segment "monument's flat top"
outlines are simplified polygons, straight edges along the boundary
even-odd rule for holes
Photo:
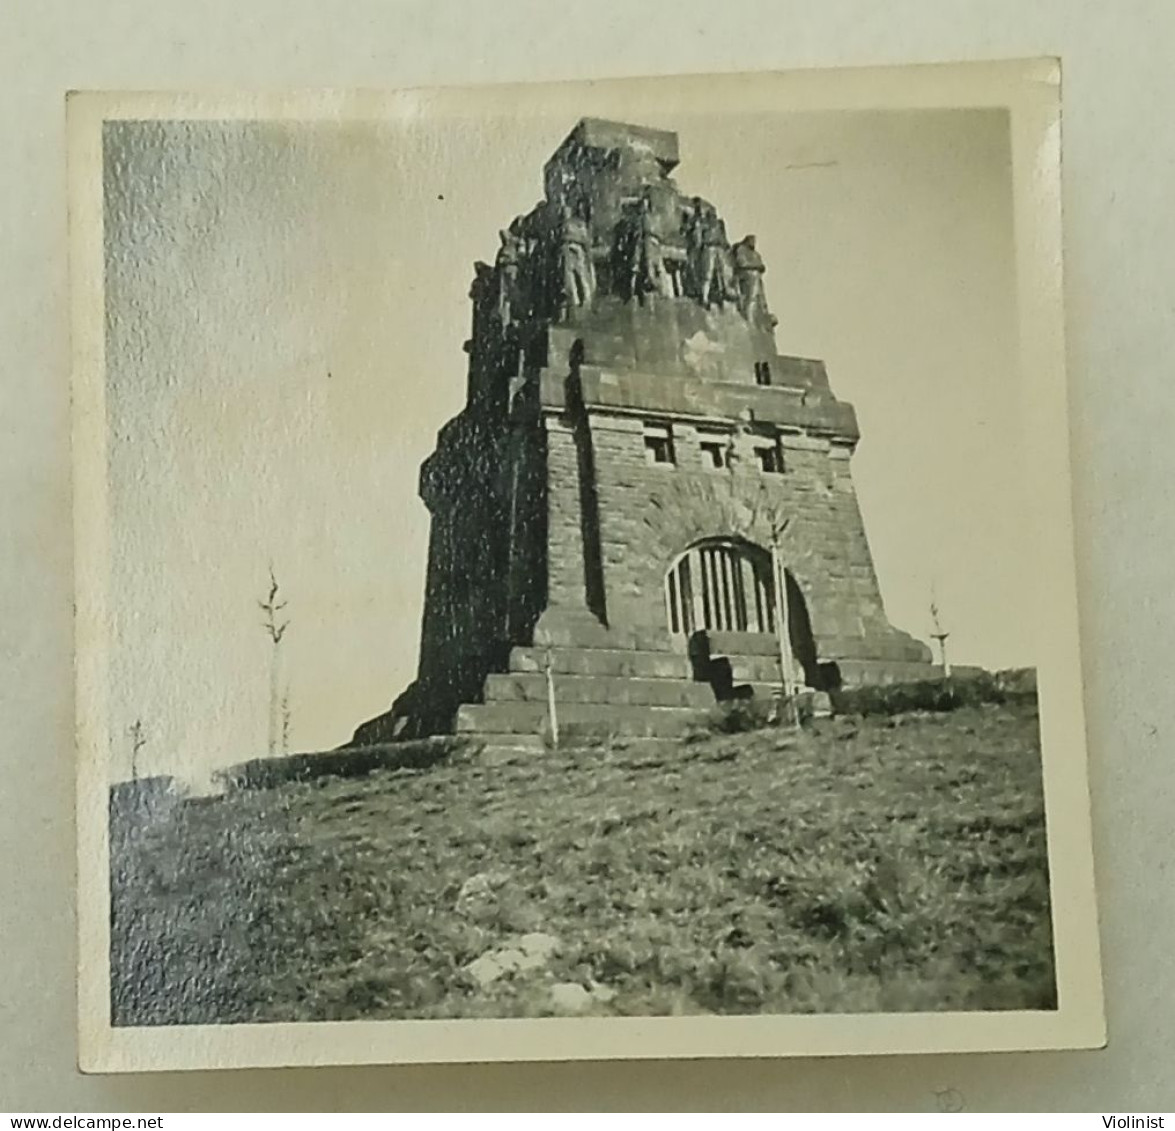
[[[647,150],[658,160],[669,167],[677,165],[679,157],[677,133],[670,131],[596,118],[582,118],[556,152],[556,156],[574,146],[603,149],[629,148]]]

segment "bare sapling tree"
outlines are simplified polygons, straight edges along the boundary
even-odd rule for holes
[[[270,585],[266,599],[257,603],[266,616],[262,623],[272,644],[270,672],[268,739],[268,751],[270,756],[274,756],[278,750],[282,732],[282,699],[279,691],[281,670],[281,643],[290,623],[289,618],[283,618],[282,613],[288,602],[279,599],[280,587],[271,564],[269,571]]]
[[[776,596],[776,611],[775,622],[777,642],[777,658],[779,667],[784,707],[790,722],[799,727],[799,712],[795,701],[797,689],[791,643],[790,606],[783,552],[785,535],[791,523],[791,517],[782,515],[779,507],[769,499],[764,486],[760,484],[759,495],[754,508],[755,515],[761,519],[768,532],[771,557],[772,583]]]
[[[288,682],[281,698],[281,751],[284,755],[290,752],[290,733],[292,718]]]
[[[938,603],[932,589],[930,608],[933,630],[930,635],[938,643],[941,663],[943,670],[944,678],[949,678],[951,674],[951,668],[948,658],[946,641],[951,633],[944,629],[940,619]]]
[[[780,674],[782,706],[790,722],[798,729],[800,723],[796,695],[798,688],[795,678],[791,645],[790,613],[786,571],[783,561],[784,537],[791,523],[791,516],[784,515],[778,503],[771,499],[765,484],[760,480],[755,500],[749,506],[739,502],[736,480],[737,469],[741,462],[740,439],[750,431],[750,420],[743,420],[728,440],[725,457],[736,513],[741,513],[742,522],[748,535],[756,523],[761,521],[768,531],[771,555],[772,583],[776,596],[776,614],[777,658]]]
[[[780,517],[777,513],[772,515],[769,527],[774,584],[777,596],[777,613],[776,622],[778,651],[781,679],[783,683],[785,700],[793,725],[798,728],[800,724],[798,706],[796,702],[797,685],[794,673],[791,646],[790,605],[782,550],[783,538],[790,524],[790,517]]]
[[[547,700],[551,742],[553,748],[558,749],[560,740],[554,677],[553,657],[551,648],[548,644],[544,651],[544,666],[547,694]]]
[[[534,644],[543,649],[543,670],[545,678],[547,703],[547,723],[550,743],[553,748],[558,749],[560,740],[553,659],[552,642],[546,631],[540,628],[535,631]]]
[[[138,781],[139,771],[138,761],[140,752],[147,743],[148,739],[141,719],[136,719],[128,729],[128,734],[131,740],[131,776],[133,781]]]

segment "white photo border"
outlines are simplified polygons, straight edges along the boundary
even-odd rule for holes
[[[1038,568],[1051,579],[1037,610],[1043,767],[1058,998],[1057,1010],[1008,1012],[286,1023],[132,1028],[111,1026],[108,844],[107,595],[109,568],[105,392],[102,215],[102,125],[111,119],[215,119],[386,120],[423,114],[486,119],[549,113],[563,104],[572,118],[583,83],[525,84],[432,90],[221,94],[73,92],[67,98],[69,176],[76,594],[79,1064],[87,1072],[406,1063],[820,1056],[1093,1048],[1106,1044],[1093,869],[1070,474],[1061,254],[1060,62],[1049,60],[608,80],[589,85],[630,107],[720,105],[774,112],[1003,108],[1009,113],[1012,139],[1018,298],[1027,466]]]

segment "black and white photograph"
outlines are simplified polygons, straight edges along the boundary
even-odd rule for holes
[[[1047,64],[981,71],[978,98],[953,102],[955,68],[882,73],[870,103],[868,71],[837,84],[779,74],[264,100],[81,95],[72,107],[82,1029],[96,1064],[125,1068],[505,1057],[516,1034],[525,1059],[1087,1046],[1101,1042],[1057,280],[1050,251],[1058,154]]]

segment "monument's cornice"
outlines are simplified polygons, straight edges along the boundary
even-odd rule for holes
[[[703,424],[751,422],[822,436],[854,447],[860,436],[854,406],[827,396],[815,396],[801,386],[761,386],[705,380],[633,370],[617,371],[584,366],[571,378],[565,372],[549,369],[540,370],[537,380],[538,406],[545,413],[563,413],[569,406],[569,381],[579,384],[574,397],[588,411],[602,411],[620,415],[635,415]]]

